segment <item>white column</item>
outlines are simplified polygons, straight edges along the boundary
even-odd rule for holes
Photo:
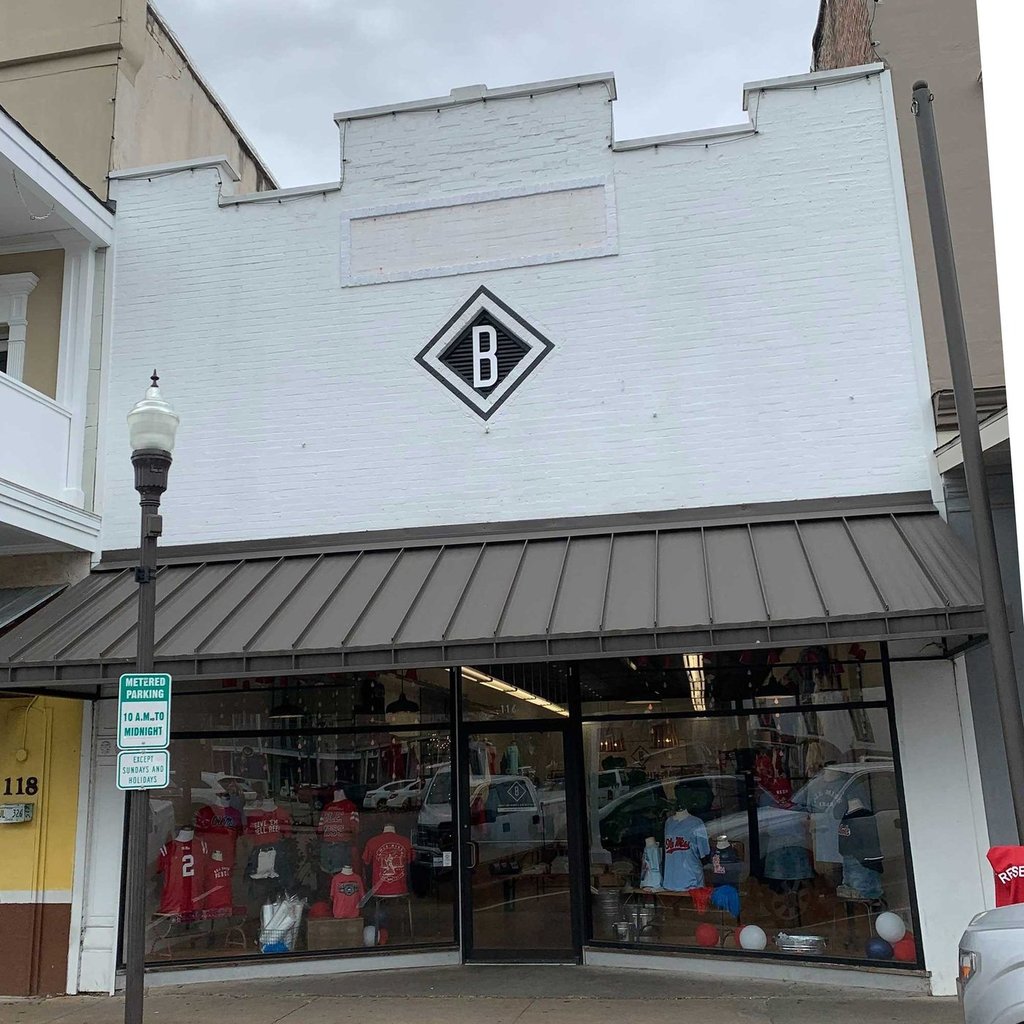
[[[979,775],[970,714],[960,702],[952,662],[942,660],[923,662],[893,662],[891,669],[908,826],[921,929],[920,942],[934,995],[955,995],[958,941],[971,917],[988,907],[987,890],[993,883],[980,864],[976,830],[983,815],[975,805],[977,795],[971,781]]]
[[[80,236],[67,233],[60,237],[65,253],[56,400],[71,413],[71,418],[64,499],[68,504],[83,508],[85,500],[83,482],[84,441],[87,407],[90,345],[91,340],[96,251],[94,246]]]
[[[26,336],[27,330],[27,310],[28,298],[38,282],[38,277],[30,272],[21,274],[0,275],[0,323],[6,323],[10,331],[7,343],[7,376],[19,381],[23,381]]]

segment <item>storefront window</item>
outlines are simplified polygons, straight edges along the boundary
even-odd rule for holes
[[[878,643],[855,643],[840,645],[610,659],[583,663],[579,672],[584,715],[652,713],[702,713],[727,710],[751,710],[784,701],[801,706],[885,700],[884,679]]]
[[[421,727],[414,722],[447,671],[403,678],[407,704],[388,713],[387,706],[400,699],[403,687],[384,680],[383,707],[353,708],[351,696],[366,697],[360,681],[346,688],[326,685],[251,688],[204,686],[206,693],[175,697],[171,788],[149,792],[150,817],[147,958],[152,963],[324,951],[365,952],[376,949],[453,943],[455,894],[451,868],[452,809],[450,791],[431,785],[440,772],[450,779],[451,745],[449,729]],[[330,731],[364,716],[382,721],[377,727]],[[302,717],[270,718],[271,708],[283,706]],[[251,734],[231,729],[241,720],[262,727]],[[438,694],[437,707],[447,706],[447,694]],[[384,722],[401,714],[401,725]]]
[[[910,899],[897,782],[886,707],[861,705],[832,709],[801,705],[794,694],[744,714],[665,718],[652,713],[584,723],[591,857],[597,885],[593,903],[594,940],[641,947],[732,948],[835,959],[884,959],[896,964],[917,962],[912,940],[896,951],[881,947],[871,925],[880,912],[890,911],[911,928]]]

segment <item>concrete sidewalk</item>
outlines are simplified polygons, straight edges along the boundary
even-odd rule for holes
[[[146,1024],[456,1024],[681,1024],[688,1021],[716,1024],[960,1024],[956,1000],[870,994],[844,989],[774,983],[729,983],[714,979],[677,978],[662,973],[559,966],[472,966],[410,971],[395,971],[197,986],[161,987],[147,992]],[[38,1000],[0,1001],[0,1023],[9,1024],[122,1024],[122,999],[86,996]]]

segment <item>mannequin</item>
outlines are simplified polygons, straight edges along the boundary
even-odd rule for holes
[[[237,840],[244,830],[242,815],[231,805],[229,794],[223,792],[216,795],[213,803],[201,807],[195,814],[195,830],[210,850],[221,854],[220,860],[229,866],[233,866],[236,859]]]
[[[843,884],[837,888],[837,896],[849,898],[880,899],[883,891],[882,885],[883,859],[875,815],[859,796],[848,799],[846,811],[838,827],[839,851],[843,859]]]
[[[359,917],[360,906],[365,894],[365,889],[362,879],[355,872],[350,864],[346,864],[332,878],[330,891],[333,917],[343,919],[353,919]]]
[[[320,869],[330,875],[335,875],[344,864],[350,864],[358,859],[358,849],[356,843],[359,831],[359,812],[355,803],[347,798],[345,791],[341,786],[334,789],[333,800],[322,810],[316,831],[321,841],[320,852]]]
[[[370,894],[381,897],[403,895],[408,893],[408,869],[412,859],[412,847],[409,839],[399,834],[393,824],[388,823],[383,826],[382,831],[367,842],[362,855],[363,864],[369,869],[371,887]]]
[[[288,884],[285,851],[281,841],[292,834],[292,821],[289,813],[278,806],[273,798],[263,799],[257,809],[248,814],[244,833],[250,840],[251,848],[246,869],[249,878],[256,880],[283,879],[282,884]]]
[[[640,884],[642,889],[649,890],[658,890],[662,888],[662,878],[661,851],[654,836],[646,838],[641,864]]]
[[[186,918],[204,907],[203,882],[205,871],[205,850],[200,842],[194,842],[194,830],[189,826],[181,826],[176,830],[174,838],[161,847],[156,869],[164,878],[157,914]]]
[[[729,886],[738,887],[742,874],[742,865],[741,858],[729,839],[728,835],[720,835],[715,838],[715,843],[711,858],[711,886],[717,888],[723,886]]]
[[[681,806],[667,821],[665,826],[663,888],[672,891],[687,891],[704,887],[704,875],[702,859],[710,854],[710,845],[706,829],[701,819],[689,813],[685,806]]]

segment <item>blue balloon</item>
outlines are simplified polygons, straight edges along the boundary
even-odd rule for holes
[[[894,955],[893,946],[884,939],[873,937],[866,944],[865,951],[868,958],[885,960],[892,959]]]

